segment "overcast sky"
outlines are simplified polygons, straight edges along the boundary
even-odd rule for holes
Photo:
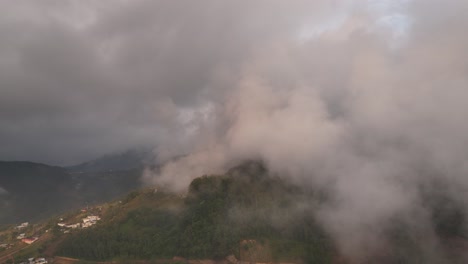
[[[154,1],[96,1],[78,0],[11,1],[1,0],[0,8],[0,160],[29,160],[60,165],[77,163],[100,155],[135,147],[158,145],[196,130],[198,118],[222,101],[233,82],[241,77],[243,66],[251,60],[253,54],[272,43],[295,39],[300,43],[340,26],[348,17],[360,12],[370,12],[375,27],[391,27],[396,33],[404,35],[408,22],[405,16],[407,1],[269,1],[265,0],[245,1],[219,1],[215,0],[183,1],[162,0]]]
[[[184,192],[192,178],[209,173],[221,173],[231,166],[246,159],[263,161],[270,171],[301,185],[329,190],[332,202],[319,209],[316,216],[337,240],[341,251],[353,258],[366,257],[383,240],[376,231],[397,216],[426,236],[420,241],[430,253],[436,243],[420,186],[441,193],[463,205],[468,204],[468,117],[468,1],[460,0],[178,0],[76,0],[0,1],[0,160],[29,160],[60,165],[74,164],[105,154],[137,147],[154,147],[160,159],[170,160],[158,171],[145,171],[144,181]],[[434,181],[445,188],[432,189]]]

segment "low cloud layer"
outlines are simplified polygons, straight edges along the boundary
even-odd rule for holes
[[[153,176],[153,182],[183,191],[189,180],[204,173],[218,173],[244,159],[263,160],[271,171],[298,183],[331,190],[334,200],[319,211],[320,220],[337,240],[341,251],[352,259],[359,261],[384,248],[387,242],[381,231],[397,216],[411,227],[429,261],[438,262],[437,250],[439,246],[430,222],[430,213],[420,190],[434,181],[448,186],[444,195],[456,201],[466,202],[467,171],[468,128],[464,119],[468,94],[466,90],[467,56],[464,48],[468,43],[463,31],[467,24],[459,10],[466,10],[466,3],[416,2],[408,3],[405,15],[411,23],[402,35],[395,35],[395,28],[381,27],[369,13],[356,12],[345,19],[342,25],[302,41],[287,39],[276,39],[253,51],[242,65],[237,81],[225,84],[230,88],[223,100],[212,108],[207,122],[199,123],[199,133],[195,133],[187,151],[188,155],[169,163]],[[445,12],[436,12],[444,7],[449,9]],[[174,145],[170,143],[167,148],[172,149]]]
[[[224,4],[209,0],[191,4],[169,1],[62,1],[50,0],[43,2],[25,1],[20,3],[3,1],[0,7],[4,14],[0,20],[1,56],[0,72],[1,76],[0,118],[2,125],[0,129],[0,159],[14,159],[39,161],[57,164],[72,164],[102,154],[148,144],[156,145],[173,137],[184,136],[194,113],[222,97],[227,88],[220,85],[215,79],[228,78],[236,78],[235,73],[253,47],[278,36],[290,34],[289,30],[297,24],[296,19],[282,18],[275,22],[282,9],[305,13],[300,8],[312,5],[302,0],[290,6],[277,1],[271,5],[265,1],[254,3],[232,1]]]
[[[379,250],[379,232],[371,232],[396,215],[404,215],[408,224],[420,225],[420,233],[427,234],[427,252],[438,245],[426,223],[428,219],[420,189],[434,182],[443,183],[447,196],[456,201],[466,202],[467,178],[468,126],[465,120],[468,97],[468,39],[466,35],[468,5],[462,1],[413,0],[405,1],[227,1],[204,0],[193,3],[170,1],[61,1],[2,3],[1,10],[12,10],[0,19],[1,88],[0,107],[0,159],[29,159],[60,164],[77,162],[92,156],[137,146],[155,145],[158,157],[169,162],[157,172],[148,170],[144,175],[146,182],[167,186],[177,191],[184,191],[190,180],[203,174],[221,172],[243,160],[262,160],[270,170],[298,184],[329,189],[334,200],[319,210],[319,219],[336,238],[343,253],[357,259],[366,251]]]
[[[3,195],[9,194],[8,193],[8,191],[3,188],[0,186],[0,196]]]

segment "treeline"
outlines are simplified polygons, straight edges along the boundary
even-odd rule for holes
[[[295,260],[301,259],[307,262],[322,263],[330,262],[333,250],[330,240],[315,222],[311,212],[297,208],[298,201],[313,202],[316,196],[301,191],[286,184],[280,180],[266,176],[267,172],[258,164],[248,164],[231,171],[224,176],[205,176],[194,180],[191,184],[182,208],[146,207],[132,209],[117,221],[108,221],[92,229],[72,234],[62,243],[58,253],[65,256],[89,260],[136,259],[169,258],[176,256],[191,258],[201,258],[220,259],[232,254],[239,258],[249,256],[249,247],[257,247],[253,251],[263,251],[257,256],[252,256],[264,261]],[[128,202],[142,196],[146,199],[162,199],[162,193],[132,193],[123,202]],[[244,241],[256,241],[254,244]]]

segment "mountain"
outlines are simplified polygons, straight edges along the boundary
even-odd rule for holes
[[[9,224],[27,221],[35,222],[70,209],[79,208],[111,200],[123,195],[133,190],[141,187],[142,163],[136,163],[134,153],[127,153],[116,157],[108,156],[95,162],[90,162],[74,168],[83,168],[84,171],[76,172],[66,168],[30,162],[0,162],[0,224]],[[121,166],[113,165],[117,160],[121,161]],[[141,164],[134,168],[135,164]]]
[[[0,195],[0,223],[9,223],[19,221],[25,221],[42,219],[49,216],[54,213],[68,209],[73,200],[73,194],[69,191],[74,189],[74,184],[72,179],[66,170],[62,168],[48,165],[30,162],[0,162],[0,185],[3,194]]]
[[[83,206],[91,205],[112,200],[136,189],[141,188],[142,184],[140,179],[143,172],[143,168],[135,168],[137,169],[112,171],[93,172],[73,173],[69,173],[74,183],[74,188],[72,192],[75,194],[75,202]]]
[[[71,172],[82,172],[86,173],[93,172],[116,171],[120,171],[136,169],[141,168],[147,165],[150,165],[154,163],[156,159],[154,154],[152,150],[148,148],[149,149],[136,149],[128,150],[124,152],[120,153],[108,154],[94,160],[82,163],[77,165],[66,167],[67,170]]]
[[[94,204],[111,200],[123,195],[131,191],[141,187],[141,177],[143,170],[146,166],[152,166],[157,161],[151,148],[140,148],[125,151],[120,153],[108,154],[96,159],[76,165],[67,167],[66,168],[75,183],[75,191],[78,193],[77,198],[81,204]]]

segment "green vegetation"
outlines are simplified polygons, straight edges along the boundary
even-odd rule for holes
[[[234,253],[238,258],[262,261],[271,261],[304,260],[308,262],[329,263],[333,252],[331,242],[315,222],[313,215],[309,212],[300,211],[294,206],[299,199],[313,204],[314,196],[287,185],[279,179],[267,177],[267,173],[260,165],[253,163],[235,169],[223,176],[205,176],[194,180],[190,185],[188,195],[184,198],[162,192],[147,191],[130,193],[120,204],[109,207],[104,216],[105,221],[93,229],[85,230],[72,234],[62,243],[58,253],[66,256],[88,260],[114,260],[171,258],[175,256],[190,258],[200,258],[221,259]],[[246,240],[252,241],[253,245],[246,244]]]
[[[33,224],[19,231],[11,226],[0,231],[0,241],[16,244],[9,251],[25,246],[15,238],[19,233],[42,238],[37,242],[24,248],[15,255],[18,260],[33,257],[58,255],[80,259],[81,263],[96,261],[113,261],[117,263],[127,263],[143,260],[147,263],[174,263],[174,256],[190,259],[223,259],[231,255],[245,262],[272,262],[327,263],[344,261],[336,249],[332,241],[316,221],[315,214],[317,207],[334,200],[327,192],[301,188],[291,185],[268,173],[261,164],[250,162],[230,170],[224,175],[204,176],[193,180],[184,196],[166,192],[160,189],[149,189],[131,192],[121,199],[97,206],[87,207],[85,211],[76,210],[38,225]],[[396,215],[381,223],[380,233],[385,248],[366,257],[367,263],[466,263],[462,248],[466,245],[467,232],[465,227],[466,217],[463,203],[447,195],[439,183],[420,187],[430,221],[415,226],[415,219],[408,214]],[[102,220],[89,229],[69,229],[65,235],[64,229],[57,225],[58,221],[70,224],[81,222],[87,215],[99,215]],[[437,236],[441,243],[437,261],[433,261],[434,246],[426,241],[428,236]]]

